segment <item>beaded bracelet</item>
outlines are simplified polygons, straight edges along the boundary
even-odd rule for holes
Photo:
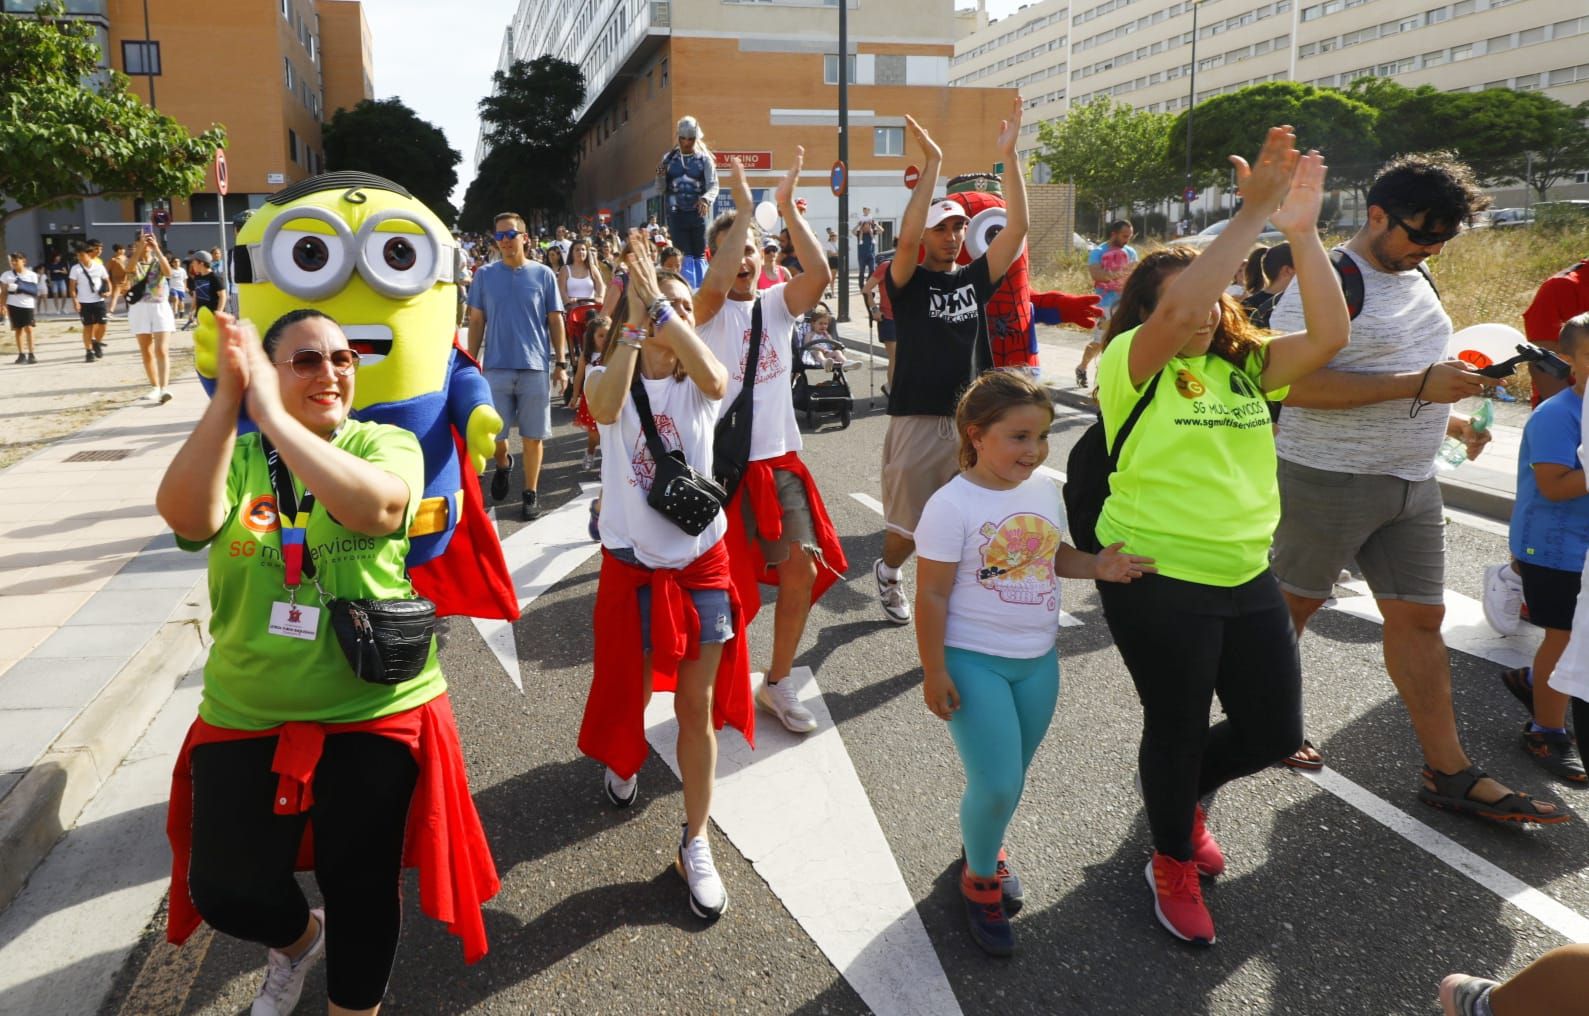
[[[650,307],[650,317],[653,325],[658,329],[662,328],[672,316],[672,308],[665,298],[659,297]]]

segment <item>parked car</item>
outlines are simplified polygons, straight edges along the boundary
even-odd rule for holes
[[[1084,253],[1089,253],[1092,249],[1094,245],[1092,242],[1078,233],[1073,233],[1072,238],[1072,248],[1075,252]]]
[[[1211,224],[1195,234],[1174,241],[1179,245],[1189,246],[1200,250],[1210,245],[1228,225],[1231,220],[1225,219]],[[1284,241],[1284,235],[1269,223],[1265,223],[1266,227],[1256,241],[1270,246]]]
[[[1535,215],[1533,209],[1518,208],[1498,208],[1489,210],[1488,215],[1475,222],[1474,227],[1479,228],[1486,227],[1497,228],[1516,227],[1532,224],[1535,220]]]

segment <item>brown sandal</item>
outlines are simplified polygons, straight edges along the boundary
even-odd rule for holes
[[[1434,786],[1419,786],[1418,799],[1433,807],[1468,815],[1497,824],[1560,824],[1570,820],[1572,815],[1558,804],[1548,802],[1557,810],[1547,813],[1538,811],[1531,796],[1520,791],[1514,791],[1493,802],[1482,802],[1468,796],[1479,781],[1487,777],[1486,773],[1475,764],[1465,770],[1455,773],[1441,773],[1425,765],[1422,771],[1423,779]]]
[[[1310,740],[1304,740],[1301,747],[1296,751],[1282,760],[1283,764],[1292,768],[1309,771],[1321,770],[1324,766],[1322,755]],[[1314,757],[1309,757],[1308,752],[1311,752]]]

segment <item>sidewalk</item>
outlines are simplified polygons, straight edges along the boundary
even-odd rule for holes
[[[202,557],[179,552],[153,506],[155,490],[170,459],[200,415],[205,398],[184,357],[173,355],[173,401],[160,407],[135,402],[147,389],[135,346],[121,317],[113,320],[104,361],[82,363],[80,332],[57,320],[40,329],[38,366],[0,366],[0,393],[16,426],[7,434],[7,452],[32,439],[47,443],[0,472],[0,695],[0,908],[4,907],[130,749],[197,654],[208,609]],[[81,421],[118,402],[124,405],[83,428]],[[51,442],[50,428],[80,430]],[[174,344],[188,350],[192,344],[180,334]]]
[[[1480,458],[1452,471],[1438,474],[1445,505],[1505,523],[1509,522],[1515,495],[1517,460],[1520,448],[1521,422],[1527,419],[1526,405],[1497,412],[1497,422],[1491,427],[1492,439]],[[1037,326],[1041,382],[1050,389],[1055,400],[1076,408],[1093,409],[1096,405],[1087,392],[1076,387],[1074,373],[1090,334],[1071,327]],[[864,306],[857,292],[852,293],[850,322],[838,326],[840,335],[850,346],[865,348],[868,332]],[[1454,410],[1466,414],[1478,407],[1476,399],[1457,404]],[[877,342],[873,330],[875,354],[882,357],[881,342]],[[1096,381],[1096,360],[1090,371]]]

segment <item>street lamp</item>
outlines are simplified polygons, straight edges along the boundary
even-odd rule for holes
[[[1193,194],[1192,143],[1195,100],[1195,84],[1197,64],[1196,52],[1199,0],[1192,0],[1192,17],[1190,75],[1186,124],[1186,166],[1183,196],[1184,202],[1184,214],[1189,230],[1192,222],[1190,206]]]
[[[849,322],[849,292],[848,259],[849,236],[848,217],[849,148],[848,141],[848,78],[847,69],[848,61],[847,16],[848,0],[838,0],[839,18],[838,97],[838,161],[844,165],[844,184],[838,195],[839,259],[837,287],[838,299],[838,322]]]

